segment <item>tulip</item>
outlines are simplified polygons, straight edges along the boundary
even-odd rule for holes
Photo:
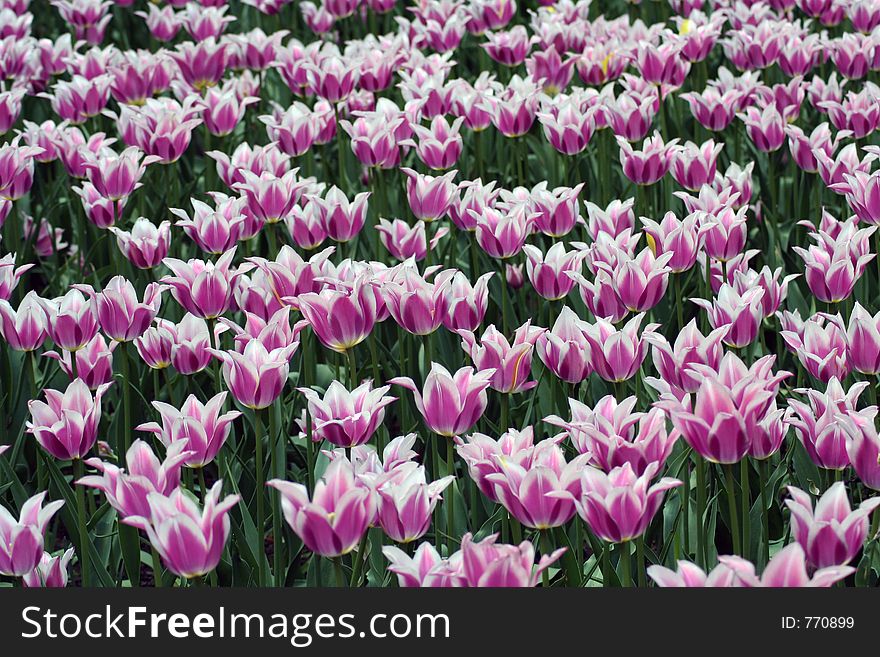
[[[22,586],[26,588],[65,588],[68,583],[68,567],[75,553],[74,548],[70,547],[62,554],[52,556],[48,552],[44,552],[37,567],[33,571],[22,576]]]
[[[692,411],[690,397],[686,395],[682,402],[668,399],[662,400],[657,405],[668,411],[673,425],[693,449],[701,456],[711,462],[726,464],[738,463],[748,452],[753,438],[749,430],[763,418],[769,402],[774,395],[755,380],[747,381],[733,389],[719,378],[708,375],[696,393],[696,400]]]
[[[184,262],[175,258],[167,258],[162,261],[172,271],[173,275],[163,277],[162,282],[169,286],[172,295],[184,309],[198,317],[213,320],[228,310],[232,303],[235,278],[248,269],[250,265],[233,269],[231,265],[237,247],[233,247],[218,259],[216,263],[194,259]]]
[[[136,145],[126,149],[117,156],[109,156],[97,157],[88,152],[85,167],[88,174],[89,180],[101,196],[113,201],[119,201],[125,199],[141,186],[140,180],[146,171],[146,166],[157,160],[153,157],[144,158],[144,154]]]
[[[463,574],[469,587],[532,587],[536,586],[544,571],[561,557],[566,548],[560,548],[548,554],[544,554],[535,567],[535,548],[531,542],[525,540],[517,546],[497,544],[497,534],[489,536],[478,542],[474,542],[472,535],[468,533],[463,536],[460,554]]]
[[[833,377],[843,381],[852,370],[848,357],[846,334],[841,316],[822,315],[811,318],[805,323],[801,332],[783,331],[780,334],[793,352],[797,354],[799,361],[812,376],[826,383]]]
[[[761,288],[752,288],[741,295],[737,293],[734,287],[726,283],[721,286],[714,303],[704,299],[691,299],[691,301],[707,311],[709,315],[709,322],[713,329],[728,327],[722,341],[727,345],[738,348],[751,344],[757,338],[759,329],[763,318],[763,308],[761,304],[764,292]]]
[[[776,588],[829,587],[853,573],[856,569],[846,566],[836,566],[820,569],[809,577],[804,549],[797,543],[792,543],[777,552],[766,566],[760,580],[755,573],[755,566],[746,560],[736,556],[720,556],[718,565],[708,575],[697,566],[687,561],[679,561],[677,573],[660,566],[652,566],[648,568],[648,574],[660,587],[761,587]]]
[[[119,343],[114,341],[108,346],[102,334],[96,334],[89,343],[76,352],[63,351],[59,354],[53,351],[46,352],[44,356],[58,360],[62,369],[72,380],[78,378],[82,380],[91,391],[95,391],[102,385],[111,381],[113,374],[113,352]]]
[[[853,418],[859,422],[872,421],[878,409],[872,406],[856,412],[855,403],[864,386],[854,385],[846,396],[837,378],[832,377],[828,383],[826,393],[821,393],[815,390],[807,390],[807,403],[794,399],[789,399],[789,406],[793,412],[787,423],[795,429],[796,435],[803,445],[811,459],[819,467],[832,470],[843,470],[850,464],[847,448],[847,441],[852,432],[851,425]]]
[[[379,233],[379,239],[392,256],[398,260],[405,261],[412,258],[419,262],[427,256],[429,249],[434,250],[442,237],[449,233],[447,227],[439,228],[428,244],[426,234],[426,223],[420,220],[415,226],[411,227],[405,221],[398,219],[391,221],[381,218],[375,228]]]
[[[694,363],[706,365],[717,371],[721,360],[722,352],[721,342],[727,331],[727,327],[721,327],[704,336],[697,327],[696,320],[692,319],[680,332],[672,345],[658,332],[650,333],[644,337],[651,344],[653,362],[662,380],[679,400],[686,394],[698,392],[703,379],[689,368]]]
[[[616,137],[620,152],[620,163],[627,178],[638,185],[652,185],[664,177],[670,169],[678,140],[677,138],[665,143],[659,133],[655,132],[654,136],[644,141],[643,151],[635,151],[627,140],[621,137]]]
[[[529,213],[525,205],[518,205],[511,208],[509,212],[503,212],[486,206],[478,216],[473,210],[469,210],[476,221],[476,239],[480,247],[489,255],[494,258],[507,259],[517,255],[522,249],[533,227],[537,213]]]
[[[350,203],[343,191],[333,185],[326,193],[324,198],[313,196],[308,197],[316,206],[321,215],[323,224],[330,238],[338,242],[347,242],[354,238],[363,228],[367,215],[370,192],[358,193]]]
[[[461,571],[460,559],[443,559],[434,547],[425,541],[415,551],[414,556],[409,556],[406,552],[395,546],[382,546],[382,552],[389,563],[388,570],[397,575],[400,588],[416,588],[423,587],[444,588],[456,586],[464,586],[466,582]]]
[[[80,379],[74,379],[64,392],[45,388],[46,402],[31,399],[28,404],[32,420],[26,423],[27,429],[47,452],[56,458],[62,460],[80,459],[89,452],[97,439],[97,432],[101,414],[101,399],[111,384],[107,383],[100,386],[93,397],[87,385]]]
[[[880,374],[880,313],[872,317],[857,301],[851,313],[846,334],[847,352],[848,360],[856,371],[865,374]]]
[[[248,408],[259,410],[269,407],[281,393],[286,382],[289,372],[289,361],[299,345],[299,341],[286,346],[269,350],[259,339],[250,339],[240,351],[219,351],[215,349],[209,349],[210,353],[222,361],[222,371],[227,387],[235,399]]]
[[[148,284],[144,293],[143,302],[138,302],[133,284],[122,276],[115,276],[108,283],[102,292],[97,293],[88,286],[73,286],[93,298],[97,305],[98,321],[102,331],[111,339],[120,342],[129,342],[143,334],[155,317],[161,307],[161,295],[165,287],[157,283]]]
[[[162,422],[161,426],[153,421],[140,425],[135,429],[156,434],[165,446],[170,449],[174,444],[183,443],[188,454],[182,463],[188,467],[201,468],[213,461],[229,436],[232,422],[242,414],[238,411],[231,411],[221,415],[221,411],[228,393],[224,391],[217,394],[203,405],[194,395],[190,395],[179,410],[163,402],[155,401],[151,404],[160,414]]]
[[[416,218],[426,222],[430,222],[440,219],[446,215],[453,201],[458,187],[453,181],[458,172],[454,170],[437,177],[421,174],[411,169],[404,167],[400,170],[407,175],[407,197],[409,205]]]
[[[230,495],[221,501],[222,482],[218,480],[206,494],[203,509],[179,487],[167,497],[157,492],[151,492],[147,496],[150,512],[149,516],[132,516],[125,518],[123,522],[143,530],[169,570],[183,578],[189,579],[206,575],[218,565],[230,530],[229,511],[240,499],[238,495]]]
[[[367,443],[385,419],[385,408],[398,398],[386,395],[391,386],[384,386],[374,389],[371,382],[365,382],[350,392],[340,383],[333,380],[322,399],[315,391],[307,388],[299,388],[308,401],[309,414],[312,419],[312,439],[318,442],[325,440],[338,447],[351,448]]]
[[[317,483],[310,499],[307,488],[302,484],[274,479],[266,483],[280,491],[282,510],[286,521],[309,550],[324,557],[337,557],[349,553],[357,546],[375,515],[375,502],[372,491],[357,481],[351,461],[344,457],[338,457],[331,461],[321,479]]]
[[[383,296],[389,311],[399,325],[407,331],[416,335],[428,335],[438,329],[446,314],[446,298],[455,273],[451,270],[442,271],[434,276],[433,282],[429,283],[419,274],[414,261],[408,261],[395,268],[389,275],[382,286]]]
[[[563,492],[560,497],[572,499],[580,516],[598,537],[608,542],[617,543],[627,542],[644,534],[661,504],[665,491],[680,486],[682,482],[666,476],[652,486],[651,480],[659,468],[657,464],[649,464],[642,476],[637,476],[628,463],[612,470],[607,474],[591,466],[585,466],[581,476],[582,491],[578,496]]]
[[[32,263],[16,267],[16,258],[15,254],[8,254],[0,258],[0,300],[8,301],[23,275],[34,266]]]
[[[323,345],[339,353],[345,353],[367,338],[372,330],[377,318],[377,306],[372,283],[367,276],[361,275],[354,283],[351,289],[334,290],[326,289],[319,293],[308,293],[296,297],[296,303]]]
[[[880,438],[874,425],[873,419],[862,414],[852,414],[847,418],[850,422],[845,424],[849,439],[847,443],[847,453],[852,466],[862,483],[867,487],[873,490],[880,490]]]
[[[556,242],[547,252],[545,256],[538,247],[529,244],[522,246],[527,258],[526,268],[529,279],[538,294],[545,299],[552,301],[564,298],[576,283],[575,279],[569,276],[567,272],[579,272],[585,253],[578,251],[566,252],[563,242]]]
[[[488,283],[495,272],[491,272],[481,275],[473,285],[462,272],[458,271],[452,276],[450,284],[446,287],[444,304],[445,311],[441,319],[444,326],[451,331],[460,330],[474,331],[481,325],[486,312],[488,299]]]
[[[507,462],[516,462],[528,471],[532,461],[536,458],[548,462],[556,459],[565,460],[557,445],[558,439],[544,440],[535,445],[533,427],[529,426],[521,430],[509,429],[496,440],[480,433],[472,434],[465,439],[455,438],[457,452],[467,465],[470,477],[477,485],[481,493],[493,502],[498,502],[495,486],[487,477],[491,474],[501,473]],[[536,455],[545,449],[553,452],[550,458],[542,458]]]
[[[699,146],[692,142],[687,142],[675,151],[672,158],[671,175],[684,188],[693,191],[698,191],[703,185],[712,183],[715,179],[717,158],[724,144],[715,144],[714,140],[710,139]]]
[[[413,392],[416,405],[429,429],[440,436],[448,438],[462,434],[473,427],[485,411],[488,402],[485,390],[489,387],[494,369],[475,372],[473,368],[463,367],[453,374],[440,364],[432,362],[430,371],[423,386],[424,393],[420,393],[414,381],[408,377],[396,377],[388,381],[390,384],[403,386]]]
[[[583,334],[589,347],[593,362],[592,366],[602,379],[612,382],[619,382],[631,379],[641,367],[647,352],[647,343],[644,339],[645,335],[654,332],[658,325],[652,324],[646,326],[641,336],[638,335],[640,325],[644,317],[643,313],[632,318],[622,329],[618,330],[609,321],[599,318],[594,325],[584,324]]]
[[[44,306],[48,319],[48,332],[53,341],[59,348],[69,351],[76,351],[82,348],[92,340],[98,331],[97,317],[94,303],[91,299],[87,300],[79,290],[71,289],[65,295],[50,302],[44,300]]]
[[[807,561],[811,567],[817,569],[848,564],[860,551],[868,533],[869,516],[880,504],[880,497],[873,497],[861,503],[855,511],[851,509],[844,482],[836,482],[819,499],[814,507],[809,494],[793,486],[787,486],[791,499],[785,501],[791,513],[791,525],[793,537],[804,550]]]
[[[328,260],[336,248],[332,247],[320,252],[305,261],[291,246],[283,245],[273,261],[255,257],[249,260],[258,267],[262,276],[254,276],[251,282],[251,289],[255,281],[265,279],[266,285],[270,297],[265,304],[269,316],[284,304],[294,303],[299,296],[307,293],[320,292],[324,286],[318,280],[323,274]],[[240,289],[242,295],[246,295],[249,288]],[[238,305],[247,305],[247,300],[243,299]]]
[[[529,390],[536,386],[537,382],[528,380],[530,375],[532,354],[536,342],[545,330],[534,326],[528,322],[516,330],[512,345],[492,324],[485,331],[478,345],[476,337],[471,331],[463,330],[457,331],[462,338],[462,349],[469,354],[477,369],[481,371],[491,369],[495,370],[489,386],[493,389],[506,394]]]
[[[450,125],[444,116],[440,115],[433,117],[429,128],[416,124],[411,127],[418,138],[417,142],[413,140],[402,140],[398,145],[405,146],[413,146],[420,160],[429,168],[435,170],[446,170],[455,165],[461,154],[463,146],[463,140],[459,133],[465,118],[459,117]]]
[[[581,476],[587,456],[581,455],[567,463],[556,445],[555,449],[535,450],[529,463],[521,465],[512,461],[502,461],[498,472],[488,474],[485,478],[487,484],[494,486],[495,497],[517,520],[527,527],[544,530],[560,526],[568,522],[575,514],[575,500],[581,495]]]
[[[17,351],[32,352],[39,348],[44,342],[48,336],[49,322],[45,308],[45,303],[32,289],[24,297],[16,311],[6,299],[0,299],[0,333],[10,348]]]
[[[552,328],[541,335],[536,343],[539,356],[544,364],[559,378],[570,383],[578,383],[586,379],[593,370],[591,355],[591,347],[586,335],[587,324],[581,320],[577,316],[568,306],[564,306]]]
[[[654,407],[647,413],[632,413],[637,401],[635,397],[629,397],[620,403],[610,394],[597,401],[594,410],[575,399],[569,399],[572,420],[567,421],[555,415],[545,418],[545,422],[562,427],[579,453],[589,456],[589,462],[607,472],[628,463],[640,477],[651,463],[663,465],[670,454],[679,436],[678,430],[668,434],[666,427],[666,413],[660,408]]]
[[[671,254],[666,265],[672,273],[680,273],[691,269],[696,262],[702,238],[697,227],[697,218],[696,214],[690,214],[682,220],[678,220],[673,212],[667,212],[660,224],[643,216],[641,220],[644,227],[648,245],[654,255],[659,258],[666,254]]]
[[[44,535],[51,519],[63,505],[63,501],[52,502],[43,507],[42,503],[47,493],[43,491],[26,500],[21,508],[20,516],[17,521],[4,506],[0,505],[0,574],[16,577],[25,576],[37,568],[41,561],[44,551]]]
[[[213,211],[209,205],[195,198],[190,200],[194,210],[192,220],[183,209],[170,208],[170,212],[181,219],[175,225],[182,227],[184,231],[197,245],[201,250],[211,254],[222,254],[232,249],[243,236],[244,226],[246,218],[243,212],[245,204],[245,198],[233,198],[217,192],[210,192],[217,208]]]
[[[835,239],[821,232],[812,234],[817,243],[806,249],[796,246],[791,248],[803,258],[806,270],[805,279],[810,289],[819,300],[831,303],[837,303],[848,297],[852,292],[856,282],[864,272],[868,263],[875,258],[876,254],[861,252],[857,246],[860,241],[865,240],[877,229],[873,227],[858,232],[849,239]]]
[[[399,543],[409,543],[423,536],[429,529],[433,512],[442,497],[442,493],[454,480],[453,476],[443,477],[429,484],[426,479],[425,468],[409,461],[400,466],[400,472],[377,487],[377,519],[384,532],[393,540]]]
[[[160,462],[150,446],[141,440],[135,440],[126,454],[126,462],[127,470],[95,458],[86,460],[86,464],[98,470],[101,474],[82,477],[75,484],[101,490],[106,496],[109,503],[119,514],[121,518],[136,516],[150,517],[149,494],[154,493],[167,497],[180,486],[180,470],[184,460],[192,454],[186,450],[187,445],[185,441],[178,442],[168,446],[165,460]]]

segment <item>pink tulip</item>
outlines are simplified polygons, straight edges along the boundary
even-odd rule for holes
[[[569,276],[568,272],[579,272],[585,253],[578,251],[566,252],[564,243],[556,242],[544,255],[538,247],[529,244],[522,246],[527,258],[526,268],[529,279],[538,294],[545,299],[553,301],[564,298],[576,283],[575,279]]]
[[[845,426],[848,432],[847,453],[850,461],[861,482],[867,487],[873,490],[880,490],[880,439],[872,418],[867,418],[863,415],[849,415],[850,423]]]
[[[536,386],[537,382],[528,380],[530,375],[532,354],[538,338],[544,333],[545,329],[531,326],[530,321],[516,330],[512,344],[491,324],[484,333],[478,344],[476,336],[470,331],[462,330],[457,331],[462,338],[462,347],[471,358],[478,371],[495,370],[489,386],[496,391],[509,394],[529,390]]]
[[[72,546],[62,553],[54,556],[44,552],[37,567],[29,573],[22,576],[22,586],[26,588],[63,588],[67,586],[69,577],[68,572],[69,564],[75,553]]]
[[[289,372],[289,361],[298,347],[300,342],[295,342],[287,346],[269,350],[259,339],[253,338],[248,341],[240,351],[221,351],[209,349],[210,353],[222,361],[223,365],[222,370],[227,387],[235,399],[248,408],[256,410],[267,408],[279,397],[286,383]]]
[[[638,332],[644,313],[634,316],[622,329],[617,329],[607,320],[598,318],[594,325],[585,324],[583,330],[592,358],[592,365],[599,376],[606,381],[615,382],[625,381],[633,377],[640,368],[647,354],[648,343],[644,340],[645,335],[654,332],[659,325],[655,324],[647,325],[640,336]]]
[[[410,208],[417,219],[430,222],[440,219],[446,215],[454,199],[458,187],[453,181],[458,172],[453,170],[441,176],[435,177],[418,173],[414,170],[404,167],[400,169],[407,175],[407,196]]]
[[[419,273],[413,261],[408,261],[395,268],[387,277],[382,287],[383,296],[389,311],[399,325],[407,331],[416,335],[427,335],[434,332],[440,325],[446,313],[446,299],[454,274],[452,270],[438,272],[430,284]]]
[[[880,374],[880,313],[873,316],[856,301],[850,316],[846,336],[847,349],[846,354],[854,370],[864,374]]]
[[[357,194],[353,200],[349,201],[344,192],[334,186],[328,190],[323,198],[316,196],[308,197],[317,207],[321,215],[323,224],[330,238],[338,242],[347,242],[354,238],[363,228],[367,215],[370,192],[364,192]]]
[[[653,362],[662,380],[679,400],[686,394],[697,393],[702,383],[702,377],[690,369],[690,365],[695,363],[708,366],[717,371],[721,361],[722,351],[721,342],[728,330],[726,326],[714,330],[704,337],[697,327],[696,319],[692,319],[679,333],[672,346],[660,332],[649,333],[645,338],[651,345]]]
[[[101,399],[110,386],[109,382],[100,386],[93,397],[87,385],[80,379],[74,379],[64,392],[48,389],[43,390],[47,401],[31,400],[28,404],[32,420],[26,423],[27,429],[47,452],[59,460],[67,460],[80,459],[88,453],[97,440],[97,434],[101,416]]]
[[[495,272],[491,272],[481,275],[473,285],[462,272],[458,271],[452,276],[449,286],[445,289],[444,312],[441,320],[444,326],[451,331],[460,330],[475,331],[482,323],[486,312],[488,299],[488,283]]]
[[[393,540],[399,543],[409,543],[422,537],[430,527],[432,515],[445,490],[454,480],[454,476],[446,476],[430,483],[426,480],[425,468],[412,462],[408,462],[399,466],[398,472],[376,488],[377,496],[377,520],[384,532]]]
[[[49,503],[43,508],[42,503],[47,493],[43,491],[30,498],[22,505],[19,519],[17,521],[4,506],[0,505],[0,574],[16,577],[25,576],[37,568],[41,561],[44,551],[44,535],[51,519],[64,504],[61,500]]]
[[[214,201],[216,209],[212,209],[209,205],[195,198],[191,199],[193,210],[192,219],[183,209],[169,208],[170,212],[181,219],[175,225],[181,227],[200,249],[209,254],[222,254],[232,249],[243,236],[246,218],[243,212],[246,199],[230,197],[218,192],[208,192]]]
[[[15,254],[8,254],[0,258],[0,300],[8,301],[23,275],[34,266],[32,263],[16,267],[16,258]]]
[[[584,468],[581,477],[582,492],[577,496],[567,493],[562,496],[573,499],[578,513],[596,535],[603,540],[614,543],[627,542],[644,534],[662,503],[665,491],[681,485],[681,481],[666,476],[652,486],[651,480],[658,470],[657,464],[649,464],[642,476],[636,476],[631,466],[627,463],[607,474],[588,465]]]
[[[316,485],[311,500],[305,485],[276,479],[266,483],[280,491],[282,509],[285,519],[292,529],[312,552],[325,557],[336,557],[349,553],[357,546],[375,515],[375,501],[371,490],[358,482],[351,463],[344,456],[333,459]]]
[[[473,368],[463,367],[453,374],[439,363],[431,363],[431,368],[423,387],[424,392],[420,393],[414,381],[408,377],[394,377],[389,383],[403,386],[413,392],[416,405],[429,429],[440,436],[448,438],[463,434],[474,426],[485,410],[488,402],[485,390],[489,387],[494,370],[486,370],[475,372]]]
[[[715,179],[717,158],[724,144],[717,144],[710,139],[699,146],[692,142],[687,142],[673,153],[671,171],[673,178],[684,188],[693,191],[698,191],[703,185],[712,183]]]
[[[86,384],[90,391],[94,391],[104,384],[112,381],[113,371],[113,358],[112,353],[119,343],[114,341],[108,346],[102,334],[97,334],[83,348],[74,352],[64,351],[60,354],[53,351],[46,352],[44,356],[58,360],[62,369],[71,380],[80,379]]]
[[[367,443],[384,420],[386,407],[398,398],[385,395],[391,387],[385,386],[374,389],[369,381],[362,384],[350,392],[340,383],[333,380],[322,399],[313,389],[299,388],[308,401],[309,414],[312,419],[312,439],[319,442],[325,440],[338,447],[350,448]]]
[[[125,257],[137,267],[141,269],[151,269],[159,265],[168,254],[171,236],[170,231],[171,225],[169,221],[164,221],[157,227],[144,217],[140,217],[135,222],[131,231],[127,232],[115,227],[109,229],[116,235],[118,247]]]
[[[517,255],[522,249],[533,227],[537,213],[530,213],[525,205],[520,204],[514,206],[505,212],[492,208],[487,207],[478,215],[471,210],[472,215],[476,222],[476,239],[480,247],[492,258],[507,259]]]
[[[49,322],[45,307],[45,301],[39,297],[35,291],[31,290],[24,296],[16,311],[7,300],[0,299],[0,333],[11,350],[30,352],[40,348],[48,336]]]
[[[867,535],[870,515],[880,504],[880,497],[873,497],[861,503],[855,511],[851,509],[844,482],[836,482],[818,499],[815,508],[809,494],[793,486],[787,486],[791,499],[785,501],[791,513],[791,525],[793,537],[804,550],[809,565],[815,569],[848,564],[860,551]]]
[[[654,136],[644,141],[643,151],[635,151],[627,140],[621,137],[616,137],[620,152],[620,163],[627,178],[638,185],[652,185],[660,180],[668,173],[676,150],[675,148],[679,140],[677,138],[664,143],[659,132],[655,132]]]
[[[156,401],[152,402],[153,407],[161,414],[162,425],[152,422],[139,425],[135,430],[155,433],[167,448],[179,442],[185,443],[187,456],[182,463],[188,467],[200,468],[213,461],[227,439],[231,429],[231,423],[242,414],[238,411],[231,411],[221,415],[221,411],[228,393],[224,391],[219,393],[202,405],[194,395],[190,395],[179,410],[168,404]]]
[[[131,516],[124,519],[125,523],[143,530],[169,570],[184,578],[200,577],[212,571],[219,562],[230,530],[229,511],[240,499],[238,495],[230,495],[221,501],[222,482],[218,480],[206,495],[203,509],[179,487],[167,497],[157,492],[151,492],[147,496],[150,512],[149,516]]]
[[[748,345],[756,340],[763,317],[763,308],[761,304],[764,292],[760,287],[751,288],[741,295],[732,286],[725,283],[721,287],[716,298],[712,301],[701,299],[690,300],[708,312],[709,322],[713,329],[728,327],[722,341],[727,345],[738,348]]]
[[[227,311],[232,304],[235,279],[241,273],[248,270],[251,265],[232,269],[232,261],[235,255],[236,246],[219,257],[216,263],[194,259],[184,262],[175,258],[167,258],[162,261],[172,271],[173,275],[163,277],[162,282],[169,286],[172,295],[184,309],[196,316],[207,319],[214,319]]]
[[[538,353],[543,363],[559,378],[570,383],[578,383],[586,379],[593,370],[590,343],[586,336],[586,325],[568,306],[564,306],[552,328],[541,335],[537,343]]]
[[[154,492],[167,497],[180,486],[180,470],[183,462],[191,453],[186,450],[186,442],[182,441],[168,446],[165,460],[160,462],[150,446],[142,440],[135,440],[126,454],[126,464],[127,470],[95,458],[87,460],[86,464],[98,470],[102,474],[85,476],[74,483],[80,485],[95,488],[104,492],[110,505],[119,513],[120,517],[143,516],[147,518],[150,514],[149,495]]]
[[[372,283],[365,274],[355,280],[351,289],[326,289],[318,293],[308,293],[296,297],[296,304],[323,345],[342,354],[359,344],[369,336],[377,319],[377,305]]]
[[[597,401],[594,410],[575,399],[569,399],[571,418],[569,422],[555,415],[545,418],[545,422],[562,427],[579,453],[588,455],[590,463],[606,472],[628,463],[640,477],[651,463],[656,463],[662,466],[671,453],[679,434],[676,430],[668,434],[666,428],[666,415],[662,409],[655,407],[647,413],[632,413],[637,400],[631,396],[619,403],[611,394]]]

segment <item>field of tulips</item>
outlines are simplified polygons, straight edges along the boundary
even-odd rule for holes
[[[242,0],[0,0],[0,587],[279,586],[389,587],[876,586],[880,580],[880,441],[875,423],[880,358],[880,85],[880,0],[559,0]]]

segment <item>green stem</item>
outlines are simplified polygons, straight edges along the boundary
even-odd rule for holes
[[[697,555],[698,563],[701,567],[706,568],[708,560],[707,553],[707,540],[705,526],[706,502],[707,496],[706,465],[704,460],[700,455],[695,454],[696,471],[697,501],[697,530],[698,548]]]
[[[257,511],[256,525],[258,542],[259,542],[257,558],[258,562],[258,586],[266,586],[265,528],[264,494],[265,482],[263,451],[263,432],[262,411],[254,409],[255,462],[256,487],[255,491]]]
[[[766,565],[769,561],[769,522],[768,493],[767,489],[769,484],[768,479],[769,459],[763,459],[758,463],[761,493],[762,517],[762,550],[763,562],[761,565]]]
[[[447,487],[444,500],[447,510],[447,522],[446,522],[448,554],[452,554],[455,541],[454,530],[454,482]],[[448,476],[455,476],[454,443],[451,438],[446,438],[447,450],[447,461],[446,468]]]
[[[542,558],[552,553],[552,545],[549,530],[545,529],[540,530]],[[550,586],[548,568],[545,568],[542,572],[542,586],[547,589]]]
[[[120,355],[120,360],[123,391],[123,416],[124,420],[119,431],[117,447],[117,458],[124,459],[129,447],[129,433],[132,429],[131,424],[130,375],[130,365],[128,351],[128,343],[124,342],[119,344],[117,351]]]
[[[79,556],[80,560],[82,576],[82,587],[89,587],[91,582],[91,570],[88,555],[89,536],[88,536],[84,487],[75,483],[84,476],[84,465],[82,459],[75,459],[73,462],[73,480],[70,482],[74,489],[76,497],[78,528],[80,547],[80,552]]]
[[[631,587],[632,583],[631,574],[630,551],[630,546],[629,542],[625,542],[618,544],[619,563],[620,571],[620,579],[622,587]]]
[[[724,472],[727,489],[728,508],[730,519],[730,528],[733,544],[734,553],[739,556],[742,556],[742,550],[741,539],[735,489],[735,476],[733,464],[726,464],[722,466]]]
[[[742,533],[742,545],[746,558],[750,558],[750,546],[751,542],[750,529],[750,512],[751,500],[749,476],[749,462],[748,457],[744,457],[741,462],[741,467],[740,480],[742,500],[742,516],[743,520]]]
[[[644,535],[636,539],[637,568],[638,578],[638,586],[644,589],[647,585],[646,565],[645,556],[645,540]]]
[[[271,504],[273,535],[273,565],[274,583],[276,587],[281,587],[284,581],[283,574],[284,554],[283,533],[281,521],[280,492],[273,491],[271,495]],[[279,433],[277,425],[277,415],[275,405],[268,408],[269,420],[269,439],[268,443],[271,456],[271,470],[273,478],[283,479],[285,466],[283,454],[283,444],[279,439]]]
[[[345,580],[342,561],[342,557],[337,557],[333,559],[335,576],[336,580],[336,584],[337,588],[345,588]]]
[[[151,546],[152,565],[154,578],[154,587],[159,588],[163,587],[162,578],[162,570],[160,557],[154,546]]]
[[[353,569],[351,579],[349,585],[352,588],[361,586],[360,585],[361,574],[366,557],[367,532],[365,531],[360,541],[357,552],[353,556]]]

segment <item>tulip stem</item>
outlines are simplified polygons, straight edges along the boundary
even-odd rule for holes
[[[500,422],[498,428],[499,434],[503,434],[507,432],[509,428],[509,397],[507,393],[501,393],[500,404],[501,409]]]
[[[631,577],[630,546],[629,542],[623,542],[618,544],[620,575],[620,582],[622,587],[631,587],[632,583]]]
[[[281,523],[280,498],[280,493],[273,491],[271,495],[271,505],[273,532],[273,566],[275,586],[280,587],[283,583],[283,566],[284,559],[283,532]],[[273,478],[284,479],[285,461],[283,453],[283,445],[279,440],[276,410],[273,405],[267,409],[269,416],[269,439],[268,444],[271,451],[271,469]]]
[[[452,554],[455,540],[454,535],[454,481],[447,489],[448,493],[445,497],[445,502],[447,509],[447,520],[446,524],[448,555]],[[447,475],[455,477],[454,446],[453,438],[446,438],[447,448]]]
[[[73,477],[71,484],[75,490],[77,510],[78,529],[80,546],[80,562],[82,577],[82,587],[89,587],[91,582],[88,554],[88,542],[89,542],[86,518],[85,497],[85,488],[81,485],[76,485],[76,482],[84,476],[84,465],[82,459],[75,459],[73,462]]]
[[[256,521],[258,545],[258,552],[257,556],[258,564],[258,586],[265,586],[266,580],[266,564],[264,532],[265,528],[264,493],[264,482],[263,451],[262,440],[263,434],[261,410],[254,409],[255,460],[255,469],[256,485],[255,490],[257,513]]]
[[[685,448],[688,453],[682,465],[680,477],[684,484],[680,490],[681,498],[682,520],[679,527],[682,535],[682,546],[685,558],[688,559],[690,554],[689,523],[690,477],[690,447]]]
[[[762,546],[763,564],[765,567],[769,560],[769,512],[767,496],[769,459],[763,459],[758,463],[761,493],[762,517]]]
[[[159,588],[163,587],[162,578],[162,571],[160,557],[154,546],[151,545],[152,564],[154,580],[154,587]]]
[[[742,533],[742,545],[746,558],[750,558],[751,531],[750,522],[750,513],[751,499],[749,476],[749,462],[748,457],[744,457],[741,462],[741,467],[740,480],[742,499],[742,516],[743,520]]]
[[[698,541],[697,550],[697,560],[700,566],[704,568],[707,566],[707,554],[706,545],[707,539],[705,529],[706,498],[707,488],[705,460],[699,455],[694,455],[696,466],[696,483],[697,489],[696,493],[697,511],[697,537]]]
[[[353,348],[345,349],[350,390],[353,391],[357,386],[357,370],[354,359],[353,352]]]
[[[647,585],[647,580],[645,560],[645,538],[643,534],[636,541],[637,566],[638,580],[638,586],[644,589]]]
[[[733,545],[734,553],[739,556],[742,556],[742,549],[738,514],[735,491],[735,476],[733,464],[726,464],[722,466],[725,475],[727,490],[728,507],[730,519],[730,529]]]
[[[341,556],[333,558],[334,568],[335,575],[337,588],[345,588],[345,581],[342,560]]]
[[[120,361],[122,381],[123,401],[123,422],[119,431],[117,447],[117,458],[124,459],[129,447],[128,440],[128,435],[131,428],[130,376],[130,365],[126,341],[119,344]]]
[[[550,534],[550,530],[546,529],[540,530],[541,552],[542,559],[550,555],[552,551],[552,547]],[[550,585],[548,568],[544,568],[542,571],[542,586],[547,589]]]
[[[349,587],[352,588],[360,586],[361,575],[366,558],[367,540],[368,532],[365,531],[361,539],[356,553],[353,554],[353,569]]]

